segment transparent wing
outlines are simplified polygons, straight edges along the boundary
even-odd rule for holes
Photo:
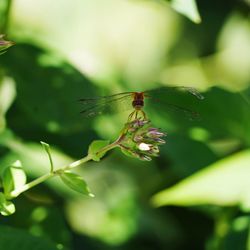
[[[205,98],[204,97],[199,91],[192,87],[177,86],[175,87],[162,87],[146,91],[145,92],[146,95],[149,96],[161,95],[168,96],[178,96],[191,95],[201,100]]]
[[[158,101],[160,100],[154,99],[150,100],[152,101],[151,108],[148,109],[153,109],[155,108],[159,114],[162,113],[166,112],[171,115],[174,116],[182,116],[189,119],[190,120],[199,120],[200,118],[200,113],[191,109],[182,107],[174,104],[168,103],[162,103]],[[156,106],[161,106],[160,109],[154,107]]]
[[[111,101],[116,99],[121,98],[128,95],[130,95],[134,92],[122,92],[124,93],[112,94],[114,95],[103,96],[91,98],[83,98],[78,100],[84,105],[87,104],[94,104],[92,105],[104,102]]]
[[[177,115],[178,116],[183,116],[191,120],[195,120],[200,119],[199,112],[196,111],[199,105],[200,100],[204,99],[201,93],[200,93],[195,89],[191,87],[186,87],[180,86],[182,87],[163,87],[147,91],[145,91],[145,98],[146,108],[154,109],[161,113],[167,112],[169,115],[173,116]]]
[[[79,100],[83,103],[85,109],[80,112],[86,117],[92,117],[105,113],[115,113],[127,110],[132,109],[132,92],[124,92],[126,93],[115,94],[115,95],[99,97],[95,98],[83,99]]]

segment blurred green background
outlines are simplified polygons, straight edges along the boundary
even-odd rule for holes
[[[62,166],[86,155],[89,144],[95,139],[115,139],[126,120],[127,115],[123,113],[86,119],[80,115],[82,106],[76,101],[80,98],[111,94],[127,91],[140,91],[161,86],[191,86],[200,90],[206,98],[195,105],[202,118],[198,121],[190,121],[184,118],[172,119],[157,110],[148,113],[153,124],[167,132],[166,145],[162,146],[160,157],[150,162],[144,162],[125,156],[118,149],[111,152],[98,163],[90,162],[83,168],[75,169],[87,181],[96,198],[91,198],[80,195],[68,189],[56,178],[33,189],[14,200],[17,210],[13,216],[0,218],[0,249],[9,250],[23,249],[114,250],[167,250],[237,250],[250,249],[250,32],[250,0],[196,1],[202,22],[197,24],[173,9],[169,1],[139,0],[62,0],[58,1],[40,0],[0,0],[0,32],[16,44],[0,57],[0,171],[17,159],[21,160],[30,180],[49,171],[48,159],[39,142],[46,141],[51,145],[53,158],[57,166]],[[186,9],[193,1],[186,1]],[[185,1],[179,1],[181,7]]]

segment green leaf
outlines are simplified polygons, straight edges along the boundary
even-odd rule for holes
[[[87,195],[91,197],[94,197],[94,195],[90,192],[89,187],[88,187],[86,182],[84,181],[82,177],[76,174],[69,171],[64,171],[60,176],[61,179],[67,186],[75,191],[85,195]]]
[[[180,182],[172,187],[162,191],[155,195],[152,200],[155,206],[172,205],[186,206],[199,205],[204,205],[209,204],[223,206],[241,205],[242,209],[249,210],[250,208],[250,183],[249,179],[250,173],[250,150],[246,150],[223,159],[213,164]]]
[[[3,173],[2,174],[2,178],[4,193],[8,196],[11,192],[12,191],[19,188],[24,185],[25,185],[26,181],[26,175],[23,169],[22,170],[22,165],[20,161],[18,159],[16,162],[4,169]]]
[[[0,214],[2,214],[4,216],[8,216],[14,213],[15,213],[15,208],[14,204],[10,201],[6,200],[5,196],[1,191],[0,194]]]
[[[16,249],[23,250],[33,249],[38,250],[57,250],[60,249],[56,247],[56,244],[51,242],[51,241],[44,237],[37,237],[24,230],[8,227],[10,226],[5,226],[1,225],[0,228],[1,233],[0,236],[0,243],[1,249],[6,250],[18,250]]]
[[[50,164],[50,171],[53,172],[54,168],[53,162],[50,149],[50,145],[42,141],[40,141],[40,142],[47,153],[49,158]]]
[[[17,95],[18,105],[22,111],[17,113],[15,116],[15,126],[25,129],[28,123],[32,125],[37,124],[42,128],[53,133],[57,134],[61,133],[72,134],[82,133],[83,129],[89,127],[90,121],[82,122],[80,115],[76,115],[83,109],[82,105],[77,105],[73,100],[79,99],[85,91],[91,96],[96,94],[92,83],[70,64],[58,57],[57,66],[46,66],[41,63],[43,57],[47,55],[47,57],[53,60],[54,56],[44,53],[43,48],[42,47],[24,43],[16,46],[15,50],[9,51],[7,55],[1,57],[1,63],[11,72],[15,72],[15,79],[18,78],[18,84],[16,85],[16,89],[19,94]],[[26,65],[32,65],[34,74],[30,74],[30,71]],[[47,83],[45,89],[44,82],[44,76],[45,74]],[[18,66],[16,62],[21,60],[23,64]],[[62,112],[58,112],[62,107],[66,107]],[[33,82],[36,82],[36,87],[34,88]],[[31,88],[34,92],[30,95]],[[44,96],[46,96],[46,102],[44,102]],[[53,155],[54,164],[55,163],[54,154]]]
[[[44,157],[44,152],[41,148],[41,143],[26,143],[19,140],[13,136],[7,136],[7,134],[3,142],[10,151],[6,156],[1,159],[2,165],[7,165],[17,158],[20,160],[25,167],[25,172],[29,175],[35,178],[39,177],[44,174],[45,169],[48,167],[48,161],[46,157]],[[74,159],[70,157],[61,151],[55,148],[51,148],[51,152],[53,156],[53,161],[55,166],[61,166],[68,165],[74,161]],[[70,192],[66,186],[57,178],[52,178],[44,183],[57,191],[65,194]],[[0,137],[0,144],[1,142],[1,135]],[[1,173],[1,167],[0,169],[0,175]]]
[[[5,114],[12,104],[16,96],[16,92],[15,83],[13,79],[9,77],[2,77],[1,75],[0,92],[0,130],[1,136],[2,138],[2,133],[5,131],[6,127],[6,119]]]
[[[104,156],[107,151],[105,151],[105,150],[99,153],[97,152],[99,151],[103,148],[107,146],[108,144],[109,146],[109,141],[107,140],[96,140],[92,142],[89,147],[88,154],[91,155],[93,160],[96,161],[100,161],[100,159]]]
[[[201,22],[201,18],[199,13],[198,10],[195,0],[173,0],[169,2],[172,8],[181,14],[185,16],[191,20],[196,23],[200,23]]]

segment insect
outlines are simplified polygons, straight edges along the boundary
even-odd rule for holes
[[[191,98],[193,103],[194,99],[201,100],[205,98],[195,89],[190,87],[179,87],[163,87],[146,91],[138,92],[125,92],[107,96],[103,96],[94,98],[87,98],[79,99],[84,106],[84,110],[80,112],[86,117],[91,117],[105,113],[116,112],[129,109],[134,110],[130,114],[128,118],[129,121],[135,118],[141,117],[146,118],[144,110],[146,102],[149,106],[157,104],[160,105],[158,110],[162,109],[170,112],[174,112],[181,113],[188,117],[192,119],[196,117],[198,113],[186,107],[185,102],[189,103],[191,102],[187,100]]]

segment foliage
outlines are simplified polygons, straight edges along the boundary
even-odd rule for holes
[[[1,232],[0,240],[1,246],[4,249],[14,250],[18,249],[23,250],[30,249],[34,248],[34,246],[39,250],[54,250],[58,249],[55,244],[54,244],[46,239],[39,237],[35,237],[30,234],[29,233],[22,230],[17,229],[9,227],[5,227],[1,226],[0,228]],[[13,235],[15,235],[15,240],[13,240]]]
[[[250,152],[247,150],[223,159],[203,169],[174,186],[155,195],[153,200],[156,205],[180,205],[184,206],[213,204],[220,206],[240,206],[244,211],[249,211],[250,197],[249,190],[249,178],[248,180],[249,172]]]
[[[171,0],[170,3],[173,9],[189,18],[191,20],[196,23],[200,23],[201,22],[201,18],[199,13],[197,7],[195,0]]]
[[[62,0],[59,5],[48,0],[38,1],[8,1],[0,2],[0,35],[0,52],[0,248],[9,249],[99,249],[103,250],[116,249],[202,249],[211,250],[250,249],[249,220],[250,112],[249,43],[249,1],[222,1],[212,5],[209,1],[183,1],[179,0],[161,1],[134,1],[114,0],[72,1]],[[149,89],[155,92],[157,98],[145,98],[145,115],[134,113],[129,109],[131,103],[111,104],[111,109],[121,109],[125,111],[118,114],[103,113],[100,117],[86,118],[79,114],[85,108],[76,100],[129,91],[142,91]],[[191,95],[176,95],[162,90],[174,85],[195,87],[206,97],[202,100]],[[169,103],[174,103],[186,109],[174,106],[167,108]],[[190,120],[189,113],[196,115]],[[116,152],[117,147],[124,153]]]
[[[100,140],[96,140],[94,141],[93,141],[89,147],[88,154],[91,155],[93,160],[96,161],[100,161],[101,158],[105,155],[105,151],[98,155],[97,153],[103,148],[109,145],[109,141]]]
[[[63,182],[69,187],[74,190],[80,193],[91,196],[93,197],[94,195],[90,193],[89,189],[86,183],[81,177],[81,176],[75,174],[69,171],[64,171],[64,172],[60,174],[60,177]]]

